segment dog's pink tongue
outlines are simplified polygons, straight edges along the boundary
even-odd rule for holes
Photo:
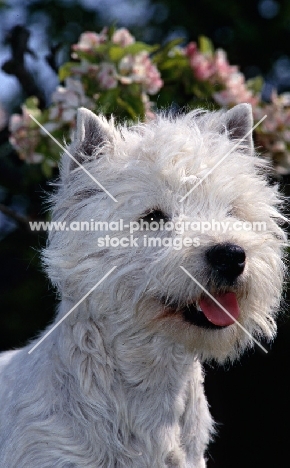
[[[233,324],[239,316],[239,308],[236,296],[232,291],[227,293],[213,296],[230,315],[229,315],[223,310],[209,297],[201,299],[199,303],[200,307],[207,319],[215,325],[220,326],[227,326]]]

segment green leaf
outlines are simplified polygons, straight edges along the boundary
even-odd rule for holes
[[[255,94],[257,94],[261,92],[264,82],[262,76],[257,76],[257,77],[247,80],[246,84],[247,84],[248,89],[249,89]]]
[[[205,36],[200,36],[198,40],[200,52],[204,54],[212,56],[214,53],[214,48],[213,44],[210,39]]]
[[[26,107],[28,114],[30,114],[31,115],[41,123],[43,122],[42,116],[43,117],[42,111],[39,108],[39,101],[37,97],[33,96],[31,96],[25,100],[24,105]],[[32,119],[30,119],[29,122],[29,128],[38,128],[38,124]]]
[[[217,91],[219,89],[213,87],[212,85],[206,82],[196,82],[196,83],[192,85],[190,90],[192,94],[194,94],[197,98],[202,99],[212,99],[213,92]]]
[[[142,97],[142,85],[135,83],[131,85],[123,88],[119,99],[123,101],[122,105],[124,109],[126,109],[128,116],[134,120],[139,118],[143,119],[145,111],[144,104]]]
[[[109,40],[111,40],[111,39],[113,35],[116,30],[116,25],[114,21],[109,27],[107,32]]]
[[[156,54],[154,54],[153,59],[152,59],[154,63],[158,64],[164,60],[168,58],[168,56],[173,49],[181,44],[181,43],[185,40],[181,38],[177,38],[170,41],[160,48]]]
[[[124,50],[125,49],[117,45],[114,45],[110,47],[108,53],[109,53],[109,57],[111,60],[116,62],[117,61],[121,60],[125,54]]]
[[[62,65],[59,69],[58,77],[61,82],[71,75],[71,70],[72,68],[77,66],[79,64],[76,62],[66,62],[66,63]]]
[[[93,52],[91,53],[86,52],[82,51],[74,51],[74,54],[79,58],[91,63],[97,63],[99,62],[95,60],[100,58],[103,59],[108,53],[110,46],[108,43],[104,43],[106,44],[101,44],[93,48]]]
[[[53,173],[53,169],[51,165],[50,165],[48,161],[44,160],[41,164],[41,167],[42,171],[46,178],[50,179],[51,178]]]
[[[122,98],[118,97],[117,100],[117,104],[124,109],[125,109],[129,117],[131,117],[134,121],[137,119],[139,112],[135,110],[133,106],[129,104],[128,100],[123,100]],[[138,102],[134,103],[137,104],[137,103]]]
[[[40,112],[39,107],[39,102],[37,97],[33,96],[32,96],[28,98],[27,98],[24,103],[26,108],[31,111],[36,110]]]
[[[141,52],[153,53],[154,51],[158,49],[158,46],[151,46],[141,42],[136,42],[134,43],[129,45],[125,47],[123,47],[116,45],[111,45],[108,51],[109,57],[112,61],[116,62],[122,59],[124,56],[129,55],[136,55]]]
[[[143,51],[145,51],[149,53],[152,53],[158,49],[160,47],[157,45],[151,46],[146,44],[142,42],[136,42],[134,43],[129,45],[123,48],[123,49],[125,53],[124,55],[129,55],[127,54],[135,55]]]
[[[159,64],[158,63],[158,68],[160,71],[173,69],[173,71],[178,72],[179,75],[182,70],[180,69],[187,68],[188,68],[188,61],[187,57],[183,56],[176,56],[172,57],[167,57],[164,61]]]
[[[100,94],[99,98],[96,103],[96,107],[95,111],[99,113],[100,112],[106,115],[113,113],[115,113],[115,108],[118,96],[120,91],[118,87],[116,88],[104,91]]]

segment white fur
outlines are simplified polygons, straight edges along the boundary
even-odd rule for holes
[[[117,200],[117,204],[105,193],[67,155],[63,156],[60,181],[53,202],[53,220],[91,220],[108,221],[124,219],[124,223],[137,220],[152,208],[158,208],[174,221],[205,221],[213,218],[220,221],[266,221],[267,232],[208,232],[199,235],[200,247],[168,248],[96,248],[96,240],[105,232],[51,232],[44,258],[49,276],[58,289],[61,300],[55,323],[62,317],[116,264],[117,269],[86,298],[31,355],[27,355],[32,346],[2,355],[0,397],[0,450],[1,466],[8,468],[205,468],[204,453],[212,431],[212,423],[203,390],[203,376],[199,359],[214,359],[220,362],[238,357],[243,349],[253,345],[253,341],[235,324],[219,330],[208,330],[184,322],[180,314],[166,315],[160,297],[168,297],[184,303],[200,296],[200,289],[180,268],[181,264],[205,286],[211,274],[205,259],[205,250],[218,243],[229,242],[240,245],[247,252],[246,268],[235,286],[241,312],[239,322],[255,337],[273,338],[276,329],[275,317],[279,304],[283,278],[282,248],[286,238],[280,227],[279,200],[276,188],[266,185],[262,161],[254,155],[250,136],[233,151],[233,145],[252,127],[251,111],[249,105],[240,105],[228,112],[201,113],[193,112],[176,118],[161,116],[151,123],[119,127],[85,110],[79,111],[76,138],[69,150]],[[233,152],[180,204],[181,199],[229,150]],[[126,231],[113,233],[119,237],[130,234]],[[195,232],[185,232],[183,236],[196,236]]]

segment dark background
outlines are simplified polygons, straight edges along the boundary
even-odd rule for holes
[[[257,0],[198,0],[190,2],[183,0],[145,0],[71,1],[67,0],[49,1],[0,2],[0,36],[2,43],[0,50],[0,65],[9,59],[10,50],[5,38],[13,26],[20,24],[31,30],[31,48],[37,52],[38,59],[30,58],[30,67],[34,67],[37,84],[43,91],[48,104],[48,95],[57,84],[56,78],[45,62],[45,56],[53,45],[60,44],[55,59],[58,65],[69,58],[70,45],[75,42],[82,31],[89,30],[99,31],[103,26],[115,22],[117,26],[128,26],[137,39],[152,43],[163,42],[174,37],[184,36],[186,42],[197,39],[199,35],[206,35],[213,40],[215,46],[226,49],[231,64],[238,64],[248,78],[261,74],[267,80],[262,94],[267,98],[274,86],[280,91],[290,91],[290,1]],[[214,443],[210,446],[208,468],[284,468],[289,466],[289,447],[290,393],[288,370],[290,326],[287,300],[288,294],[285,290],[284,312],[280,318],[278,336],[273,345],[264,344],[269,350],[268,355],[257,349],[246,355],[231,367],[206,366],[206,391],[212,413],[218,424],[218,433]],[[19,222],[1,213],[0,218],[0,286],[1,302],[0,325],[0,346],[2,350],[23,345],[52,319],[56,301],[55,294],[41,270],[39,251],[45,243],[45,235],[28,232]],[[35,169],[19,161],[18,157],[7,145],[7,130],[0,133],[0,202],[21,214],[39,217],[43,216],[43,202],[48,185]],[[24,97],[23,90],[14,77],[0,71],[0,98],[10,112],[17,110]],[[289,176],[285,176],[279,180],[283,193],[289,195]]]

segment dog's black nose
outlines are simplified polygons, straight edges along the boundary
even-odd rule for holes
[[[245,266],[246,256],[245,252],[243,248],[237,245],[229,243],[225,243],[223,244],[218,244],[210,248],[206,253],[206,257],[211,266],[222,276],[227,279],[232,281],[236,279],[243,271]]]

